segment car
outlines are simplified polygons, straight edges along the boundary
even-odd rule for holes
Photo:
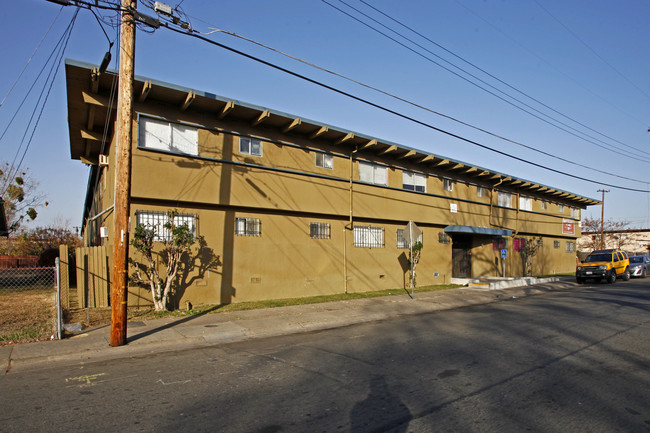
[[[629,280],[631,275],[629,258],[626,252],[618,249],[593,250],[576,269],[576,282],[583,283],[589,279],[600,280],[604,279],[609,283],[614,283],[618,277],[625,281]]]
[[[632,277],[646,278],[647,274],[647,268],[650,267],[650,260],[647,256],[643,256],[639,255],[639,256],[629,256],[630,266],[630,272]]]

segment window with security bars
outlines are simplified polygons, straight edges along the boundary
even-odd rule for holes
[[[573,241],[566,241],[566,252],[568,253],[572,253],[576,251],[576,243]]]
[[[559,249],[560,247],[560,242],[559,240],[555,240],[554,243],[554,247],[555,249]]]
[[[171,242],[171,233],[165,225],[169,222],[169,216],[167,212],[149,211],[136,211],[136,224],[145,226],[147,228],[154,228],[154,241],[161,242]],[[186,224],[194,236],[196,236],[196,216],[189,214],[178,214],[174,219],[174,223],[177,227]]]
[[[313,239],[330,239],[330,224],[321,222],[310,222],[310,237]]]
[[[410,246],[406,239],[404,235],[405,231],[405,229],[397,229],[397,248],[400,249],[406,249],[410,248]],[[416,241],[417,242],[422,242],[422,234],[420,234],[420,235]]]
[[[258,218],[240,217],[235,218],[235,235],[248,236],[261,236],[261,223]]]
[[[355,225],[353,230],[354,236],[354,247],[373,248],[384,248],[384,227],[361,226]]]
[[[444,244],[448,244],[451,242],[451,238],[450,237],[447,233],[443,232],[439,232],[439,243]]]

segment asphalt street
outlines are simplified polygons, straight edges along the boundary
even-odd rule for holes
[[[496,303],[402,317],[327,330],[162,353],[40,369],[0,377],[0,432],[72,431],[221,432],[526,432],[650,432],[650,279],[622,282],[574,286],[570,289]]]

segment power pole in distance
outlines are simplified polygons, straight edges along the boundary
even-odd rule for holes
[[[127,324],[127,300],[129,227],[130,205],[129,201],[131,177],[132,132],[133,102],[134,55],[135,43],[135,13],[137,5],[137,0],[122,0],[122,15],[120,35],[119,76],[119,83],[116,126],[116,151],[113,260],[111,292],[111,313],[110,346],[120,346],[126,344]]]
[[[600,245],[600,249],[604,249],[604,211],[605,197],[605,193],[610,192],[610,190],[606,190],[602,189],[597,191],[602,193],[601,214],[601,232]]]

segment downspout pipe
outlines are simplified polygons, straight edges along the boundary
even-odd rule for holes
[[[349,217],[348,224],[344,227],[343,248],[343,262],[344,284],[344,293],[347,294],[348,292],[348,282],[347,249],[347,232],[353,230],[353,157],[356,152],[358,152],[358,146],[350,153],[349,160]]]

